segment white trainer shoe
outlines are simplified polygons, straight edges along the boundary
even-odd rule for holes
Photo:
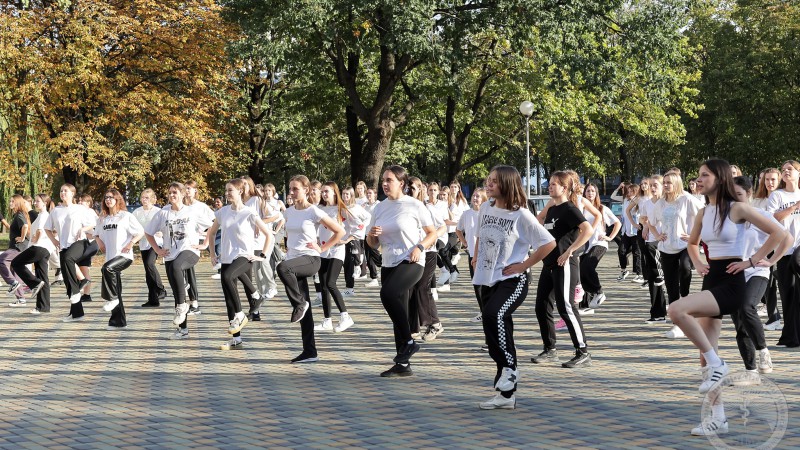
[[[514,395],[507,399],[498,393],[491,399],[485,402],[479,403],[479,408],[484,410],[503,409],[515,409],[516,401]]]
[[[349,289],[349,288],[342,291],[342,292],[343,297],[351,297],[355,295],[355,290],[353,289]]]
[[[119,300],[115,299],[116,300],[110,300],[105,302],[103,308],[104,311],[109,312],[111,311],[119,305]]]
[[[771,360],[771,356],[769,350],[765,348],[759,351],[758,358],[758,371],[763,374],[771,373],[773,370],[773,365]]]
[[[330,318],[324,318],[320,324],[314,326],[314,330],[317,331],[333,331],[332,319]]]
[[[175,316],[173,320],[174,325],[179,325],[185,321],[189,310],[189,304],[184,303],[176,306],[175,309]]]
[[[334,332],[342,332],[354,325],[354,322],[347,311],[340,314],[340,319],[338,325],[334,328]]]
[[[690,431],[693,436],[704,436],[728,433],[729,429],[727,420],[720,420],[712,418],[708,418]]]
[[[375,279],[372,279],[364,285],[367,287],[379,287],[379,282],[377,278],[373,278]]]
[[[590,302],[589,305],[590,308],[597,308],[606,300],[606,296],[604,293],[600,292],[601,293],[595,293]]]
[[[672,325],[674,326],[668,331],[665,334],[666,337],[672,339],[685,337],[685,335],[681,328],[676,325]]]
[[[504,367],[500,376],[496,384],[495,383],[495,388],[500,391],[510,391],[515,387],[519,380],[519,371],[512,369],[508,367]]]
[[[699,393],[704,394],[716,387],[729,372],[729,367],[723,360],[722,365],[715,367],[708,367],[703,381],[699,387]]]
[[[764,325],[764,330],[773,331],[779,331],[783,329],[782,322],[779,320],[774,321],[774,322],[767,324]]]
[[[445,284],[443,285],[438,287],[437,290],[439,292],[448,292],[452,289],[451,288],[450,284]]]

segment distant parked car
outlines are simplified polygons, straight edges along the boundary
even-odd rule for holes
[[[551,198],[549,195],[532,195],[528,200],[528,206],[530,210],[536,214],[542,211],[547,203]]]

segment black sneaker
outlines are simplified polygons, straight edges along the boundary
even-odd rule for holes
[[[309,302],[305,301],[301,305],[294,307],[291,318],[291,323],[296,323],[301,321],[305,315],[308,310],[310,306]]]
[[[158,293],[157,297],[160,301],[161,300],[165,299],[167,294],[166,290],[162,290]]]
[[[260,314],[261,313],[251,313],[249,319],[251,321],[261,321]]]
[[[381,373],[380,376],[389,378],[394,377],[408,377],[413,375],[410,364],[404,366],[401,364],[396,364],[391,368]]]
[[[405,344],[401,350],[394,359],[394,362],[401,364],[408,364],[411,356],[420,350],[420,345],[415,342],[410,343],[412,344]]]
[[[538,355],[531,358],[531,362],[538,364],[541,364],[550,362],[557,363],[560,361],[555,348],[551,349],[546,349]]]
[[[80,300],[82,303],[85,302],[92,302],[92,300],[91,295],[87,294],[82,294]]]
[[[304,353],[301,353],[301,354],[291,360],[291,363],[310,363],[319,361],[319,359],[317,355],[312,355]]]
[[[79,281],[78,286],[78,290],[80,291],[84,289],[85,287],[91,283],[91,280],[87,278],[82,279],[84,280]]]
[[[189,311],[188,311],[187,315],[200,315],[202,312],[199,307],[194,307],[190,305]]]
[[[156,308],[160,307],[160,303],[155,303],[147,302],[143,304],[140,306],[143,308]]]
[[[582,352],[579,350],[577,350],[575,356],[567,362],[562,363],[562,367],[566,368],[587,367],[592,365],[591,355],[587,352]]]
[[[57,279],[51,283],[51,286],[55,286],[62,285],[64,284],[63,279]]]
[[[647,324],[666,323],[666,318],[664,317],[658,317],[654,318],[650,318],[650,319],[645,321],[646,325]]]
[[[265,299],[264,295],[259,297],[259,298],[254,300],[253,305],[250,307],[249,312],[252,315],[255,311],[259,311]]]

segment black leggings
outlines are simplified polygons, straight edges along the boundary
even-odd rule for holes
[[[651,304],[650,317],[655,318],[666,317],[666,297],[664,287],[664,276],[661,263],[661,256],[657,246],[657,242],[649,242],[645,244],[645,273],[644,278],[647,280]]]
[[[636,274],[642,274],[641,261],[641,250],[638,244],[636,236],[628,236],[623,233],[620,233],[621,236],[618,243],[618,255],[620,267],[623,271],[627,269],[627,255],[632,253],[632,260],[633,272]]]
[[[489,350],[489,354],[496,364],[497,368],[494,380],[496,384],[504,367],[517,369],[517,357],[513,331],[514,331],[512,315],[526,298],[528,291],[528,273],[526,272],[515,277],[500,281],[492,286],[481,286],[481,297],[486,299],[482,315],[482,322],[486,340]]]
[[[589,251],[580,256],[580,282],[585,292],[594,294],[602,292],[602,288],[597,271],[597,267],[607,250],[607,248],[599,245],[595,245],[589,249]]]
[[[180,304],[186,303],[186,281],[184,277],[187,270],[197,264],[200,256],[189,250],[184,250],[173,260],[169,261],[165,260],[165,265],[168,281],[170,285],[176,306]],[[187,319],[178,326],[182,329],[186,329],[187,325],[188,315]]]
[[[412,333],[420,331],[420,324],[423,328],[440,322],[438,315],[438,310],[432,295],[430,285],[432,279],[436,268],[437,252],[425,252],[425,266],[420,280],[413,286],[409,303],[409,323]]]
[[[738,310],[730,314],[736,330],[736,339],[740,354],[747,370],[752,370],[757,369],[755,351],[767,348],[763,326],[757,312],[757,307],[768,285],[768,279],[760,276],[754,276],[746,283],[745,304]]]
[[[396,267],[382,267],[381,272],[381,285],[380,295],[382,303],[393,324],[395,344],[398,352],[412,339],[409,323],[409,299],[412,287],[418,283],[424,271],[424,266],[407,261],[403,261]]]
[[[676,301],[680,298],[689,295],[692,276],[692,264],[687,250],[685,249],[678,253],[672,254],[660,252],[662,269],[668,298],[670,304]]]
[[[781,320],[781,314],[778,308],[777,283],[777,279],[774,265],[769,268],[770,272],[768,285],[765,292],[763,301],[766,305],[768,316],[768,324],[780,320]]]
[[[110,260],[106,261],[101,269],[102,276],[101,287],[101,296],[106,302],[116,298],[120,303],[111,311],[111,316],[108,323],[109,326],[119,327],[123,327],[127,326],[127,321],[122,296],[121,272],[126,269],[132,264],[132,260],[121,256],[116,256]]]
[[[80,262],[84,262],[88,259],[90,261],[93,254],[92,252],[96,252],[97,245],[92,243],[85,239],[74,242],[69,248],[61,251],[60,258],[60,262],[68,297],[79,294],[76,265]],[[79,318],[84,316],[84,308],[80,301],[76,303],[71,303],[70,310],[70,314],[74,319]]]
[[[247,258],[242,256],[237,258],[230,263],[221,265],[221,283],[229,322],[236,314],[242,311],[240,298],[236,283],[237,280],[241,281],[245,288],[245,292],[252,309],[254,302],[252,294],[256,291],[249,275],[252,265],[251,261]],[[240,332],[233,335],[239,336]]]
[[[576,306],[573,301],[575,287],[578,281],[577,264],[573,256],[565,266],[554,265],[549,267],[543,267],[540,275],[537,289],[535,310],[545,350],[554,349],[556,345],[556,332],[553,320],[553,303],[550,298],[551,293],[554,294],[556,306],[560,316],[566,323],[573,345],[577,349],[586,349],[586,339],[581,319]]]
[[[27,249],[15,257],[11,262],[11,267],[17,275],[28,287],[32,289],[41,282],[45,283],[37,295],[36,309],[41,312],[50,312],[50,288],[48,274],[48,261],[51,253],[45,248],[37,246],[32,246]],[[26,266],[32,263],[34,264],[35,276]]]
[[[378,279],[378,269],[382,264],[381,256],[378,250],[371,247],[369,245],[366,241],[364,241],[365,255],[367,266],[369,271],[369,275],[371,279]]]
[[[141,251],[143,265],[145,272],[145,279],[148,290],[148,299],[147,303],[152,304],[158,304],[161,298],[164,298],[166,292],[158,270],[156,266],[157,254],[153,248]]]
[[[792,254],[782,257],[777,264],[776,274],[778,281],[778,287],[781,298],[783,313],[784,324],[781,336],[778,342],[779,345],[785,345],[789,347],[796,347],[800,346],[800,305],[798,288],[798,276],[800,276],[800,246]]]
[[[350,289],[354,288],[354,271],[355,267],[360,267],[362,266],[364,254],[363,241],[358,239],[355,239],[345,244],[345,257],[343,262],[345,277],[345,282],[346,288]]]
[[[343,266],[343,261],[333,258],[321,258],[320,268],[318,273],[321,286],[323,314],[326,319],[331,317],[330,299],[332,297],[340,313],[348,311],[341,293],[336,284]]]
[[[293,307],[298,307],[309,300],[308,284],[307,279],[319,271],[321,264],[321,257],[305,255],[280,262],[276,269],[279,277],[283,283],[285,291]],[[305,315],[300,322],[304,355],[317,356],[314,333],[314,324],[312,312],[310,305]]]
[[[482,291],[481,286],[475,285],[473,283],[473,286],[477,302],[478,302],[480,312],[483,311],[484,303],[482,298],[481,291]],[[472,264],[472,256],[468,256],[468,266],[471,280],[474,276],[474,270]]]

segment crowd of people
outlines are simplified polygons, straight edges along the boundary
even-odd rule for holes
[[[384,200],[362,182],[341,189],[335,181],[319,182],[298,174],[290,179],[284,203],[278,199],[274,185],[257,185],[247,176],[227,181],[224,196],[215,198],[213,209],[197,198],[197,182],[171,183],[166,193],[166,206],[157,207],[157,194],[150,188],[140,194],[141,206],[129,213],[123,193],[111,187],[103,195],[98,214],[91,198],[67,183],[60,187],[58,206],[45,193],[29,198],[15,194],[10,201],[9,249],[0,254],[0,273],[14,299],[10,306],[23,307],[35,299],[31,314],[50,313],[51,284],[64,283],[70,309],[63,322],[84,320],[84,304],[90,301],[92,257],[102,251],[101,292],[110,331],[127,327],[120,274],[134,261],[134,246],[139,245],[148,294],[142,308],[159,307],[168,294],[156,262],[161,257],[175,309],[171,339],[188,339],[188,318],[201,313],[195,267],[203,250],[208,249],[226,303],[228,340],[220,346],[224,350],[244,349],[241,333],[250,321],[259,321],[262,303],[278,294],[277,276],[291,306],[290,322],[300,324],[302,351],[291,363],[312,363],[319,359],[314,332],[344,332],[357,324],[346,303],[360,281],[367,287],[380,287],[380,300],[392,322],[395,351],[391,365],[380,377],[412,377],[411,361],[423,342],[434,340],[445,331],[435,303],[459,278],[459,257],[464,249],[477,306],[474,321],[483,323],[485,350],[495,363],[494,396],[478,405],[483,409],[514,409],[520,376],[512,315],[527,297],[533,266],[539,264],[534,307],[543,348],[531,361],[536,364],[555,364],[571,369],[592,365],[582,316],[596,313],[608,299],[597,269],[611,242],[617,242],[621,283],[631,281],[649,292],[650,310],[646,324],[673,324],[666,337],[686,337],[698,349],[703,378],[698,390],[704,394],[718,386],[730,369],[717,352],[722,315],[730,315],[736,328],[736,339],[748,377],[742,382],[759,383],[759,373],[770,373],[774,368],[763,330],[782,330],[777,346],[800,347],[800,250],[800,163],[792,161],[760,173],[756,190],[749,178],[723,160],[708,160],[686,186],[678,168],[618,186],[611,198],[623,203],[620,218],[600,201],[599,188],[570,170],[553,172],[549,180],[550,202],[540,211],[531,210],[519,172],[511,166],[495,166],[468,200],[459,184],[425,183],[396,164],[387,167],[380,178]],[[728,431],[721,398],[713,399],[713,415],[691,431],[699,435]],[[567,330],[574,351],[563,363],[556,348],[557,330]],[[703,277],[701,292],[689,290],[694,271]],[[322,307],[322,319],[316,323],[311,312],[315,303]],[[50,283],[49,266],[56,268],[56,281]],[[339,313],[334,325],[331,300]],[[769,319],[762,325],[759,315],[762,309]],[[337,287],[343,271],[345,290]],[[239,284],[248,302],[244,310]]]

